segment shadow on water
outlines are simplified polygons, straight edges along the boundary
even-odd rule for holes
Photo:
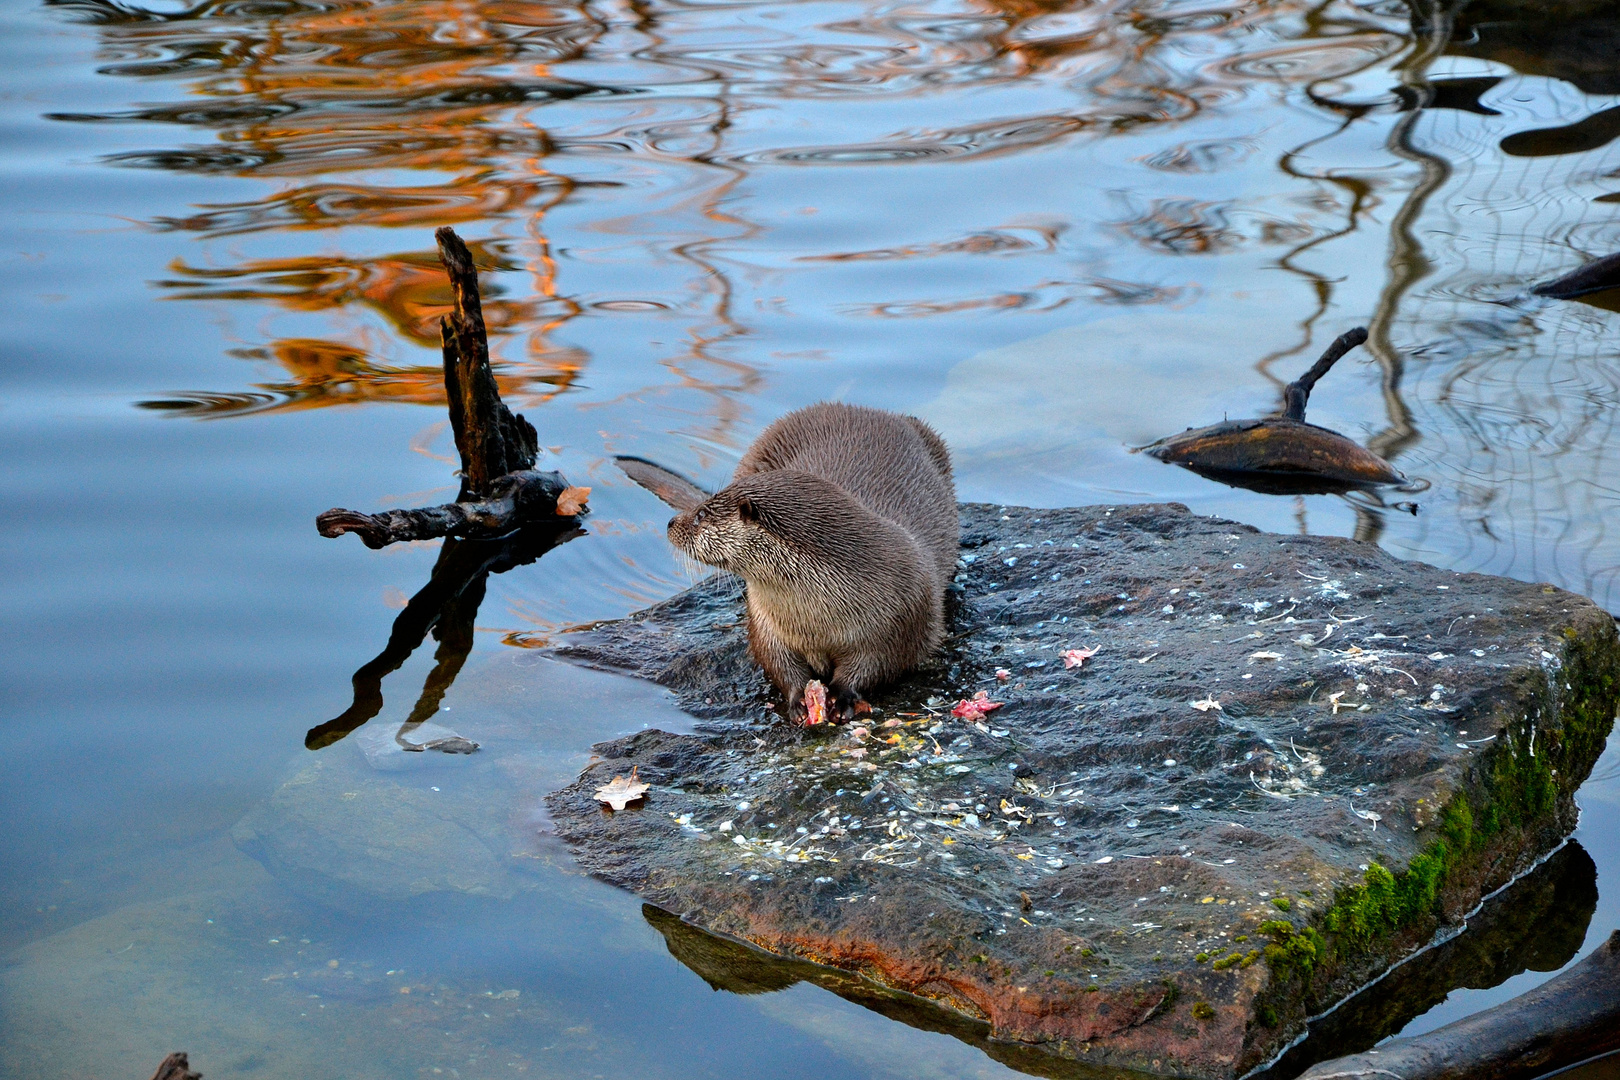
[[[421,694],[395,739],[406,750],[436,749],[459,753],[477,744],[420,745],[409,742],[407,736],[434,715],[473,648],[476,616],[485,595],[488,576],[531,564],[556,547],[585,533],[570,520],[528,526],[507,537],[493,540],[445,539],[430,579],[410,600],[395,620],[385,650],[353,674],[354,703],[339,717],[310,729],[304,743],[309,750],[318,750],[337,742],[378,715],[384,704],[381,685],[387,675],[399,669],[431,632],[438,644],[434,666],[426,678]]]
[[[1567,964],[1578,952],[1598,902],[1597,870],[1591,856],[1573,840],[1536,869],[1484,904],[1461,934],[1413,958],[1311,1025],[1308,1036],[1263,1072],[1252,1074],[1258,1080],[1285,1080],[1317,1062],[1370,1048],[1460,988],[1484,989],[1496,986],[1525,971],[1553,972]],[[1035,1076],[1081,1080],[1144,1075],[1057,1058],[1033,1046],[993,1040],[988,1024],[863,979],[856,974],[801,961],[778,958],[740,942],[712,935],[653,905],[643,905],[642,915],[664,938],[670,954],[718,990],[749,996],[777,992],[801,982],[814,984],[856,1004],[920,1029],[952,1035],[1012,1068]]]
[[[1410,960],[1310,1025],[1309,1036],[1255,1080],[1284,1080],[1317,1062],[1369,1049],[1461,988],[1490,989],[1525,971],[1555,972],[1574,959],[1584,939],[1598,901],[1597,870],[1593,859],[1578,842],[1571,841],[1534,871],[1485,904],[1460,935]]]

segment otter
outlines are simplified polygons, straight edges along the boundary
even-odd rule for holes
[[[843,716],[853,716],[865,692],[913,670],[936,650],[944,633],[944,591],[954,573],[959,547],[959,527],[950,454],[942,439],[922,420],[877,409],[825,402],[790,413],[769,426],[742,457],[728,486],[706,498],[697,486],[648,462],[620,459],[626,472],[682,511],[667,526],[670,542],[694,559],[745,579],[750,652],[786,699],[790,716],[800,710],[807,682],[822,680]]]

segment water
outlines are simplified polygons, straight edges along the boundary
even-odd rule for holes
[[[0,1069],[7,1075],[132,1076],[181,1047],[210,1075],[992,1076],[1009,1071],[970,1046],[893,1022],[805,984],[762,996],[716,993],[671,957],[633,898],[579,877],[545,837],[541,796],[577,772],[594,740],[683,719],[657,691],[552,665],[532,650],[569,625],[630,612],[689,583],[661,536],[665,511],[606,464],[609,453],[641,453],[713,484],[772,417],[824,396],[913,411],[934,420],[956,451],[963,497],[1040,505],[1172,499],[1264,527],[1373,538],[1399,557],[1559,584],[1620,610],[1613,421],[1620,380],[1611,307],[1530,299],[1527,287],[1620,247],[1620,160],[1604,24],[1539,23],[1416,33],[1400,4],[1041,2],[560,3],[249,0],[185,5],[15,1],[0,7],[0,265],[8,299],[0,398],[5,534],[5,756]],[[314,534],[315,512],[434,502],[454,495],[433,324],[448,300],[430,242],[452,223],[488,264],[486,303],[504,395],[540,429],[544,464],[594,488],[589,534],[489,581],[466,663],[433,721],[485,744],[478,756],[421,761],[358,735],[311,755],[303,733],[349,707],[351,674],[374,655],[439,554],[431,544],[374,552]],[[1320,384],[1309,417],[1362,440],[1429,485],[1420,512],[1237,492],[1126,451],[1187,426],[1262,413],[1337,332],[1365,322],[1374,340]],[[1620,750],[1614,742],[1584,796],[1580,841],[1598,864],[1599,898],[1582,953],[1620,924]],[[429,645],[384,681],[383,735],[408,714],[434,663]],[[1456,994],[1410,1028],[1430,1027],[1526,989],[1546,972]]]

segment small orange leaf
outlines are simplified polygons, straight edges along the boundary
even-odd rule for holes
[[[629,777],[617,776],[610,783],[600,786],[595,793],[595,799],[607,804],[615,811],[626,809],[627,803],[640,800],[650,788],[649,784],[638,780],[637,769],[633,768]]]
[[[591,491],[591,487],[577,487],[571,486],[564,489],[558,497],[557,512],[558,516],[577,516],[584,510]]]

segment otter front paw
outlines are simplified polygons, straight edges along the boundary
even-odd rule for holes
[[[856,693],[835,684],[833,694],[832,712],[838,719],[848,721],[871,713],[871,706]]]

